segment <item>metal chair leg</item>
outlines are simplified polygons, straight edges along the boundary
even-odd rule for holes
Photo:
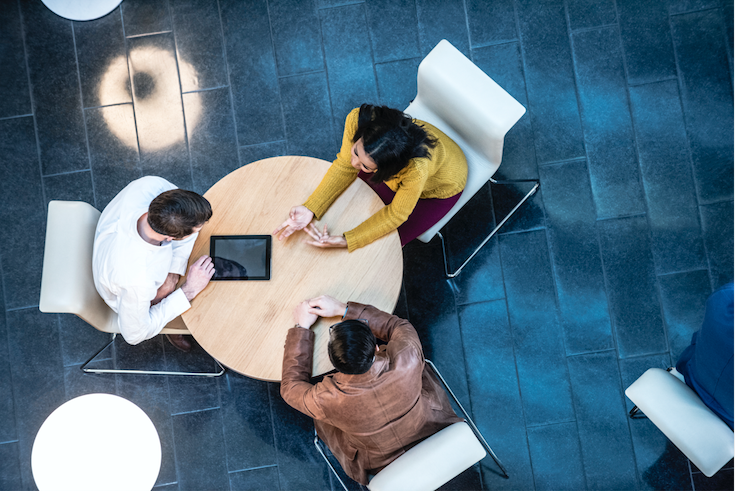
[[[216,360],[214,360],[221,370],[214,372],[188,372],[166,371],[145,370],[125,369],[105,369],[87,368],[87,365],[91,363],[97,356],[114,343],[116,337],[116,333],[113,333],[110,341],[99,350],[80,367],[83,372],[88,373],[101,373],[124,374],[168,375],[194,376],[217,377],[225,373],[225,368]]]
[[[455,278],[464,268],[479,252],[484,246],[512,216],[528,199],[536,193],[540,185],[540,181],[535,179],[513,180],[495,180],[491,178],[489,181],[495,184],[507,184],[523,182],[535,182],[534,186],[496,226],[490,233],[466,260],[462,264],[457,270],[451,273],[449,272],[448,263],[444,238],[441,232],[436,232],[441,241],[444,260],[445,276],[450,279]]]
[[[488,444],[476,426],[468,413],[464,408],[434,364],[429,359],[425,359],[425,361],[429,366],[462,412],[468,424],[482,445],[501,470],[505,478],[508,479],[509,477],[506,470],[494,452]]]
[[[348,491],[348,489],[343,481],[338,474],[335,468],[326,455],[322,449],[318,441],[320,441],[315,428],[314,444],[318,451],[342,486],[344,491]]]

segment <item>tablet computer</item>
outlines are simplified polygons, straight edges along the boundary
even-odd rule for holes
[[[239,235],[228,236],[216,235],[210,237],[210,254],[214,263],[215,273],[212,280],[270,280],[271,247],[271,235]]]

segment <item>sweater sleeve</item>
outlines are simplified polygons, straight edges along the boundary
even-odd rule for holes
[[[317,188],[303,205],[315,214],[315,219],[319,220],[341,193],[345,191],[358,175],[358,170],[352,167],[351,162],[352,140],[357,130],[359,108],[355,108],[348,115],[346,119],[341,148],[336,158]]]
[[[348,251],[351,252],[372,242],[396,229],[405,222],[413,211],[423,191],[428,176],[424,169],[415,165],[401,181],[392,202],[381,209],[354,229],[344,233],[348,246]]]

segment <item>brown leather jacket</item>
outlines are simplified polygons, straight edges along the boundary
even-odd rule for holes
[[[316,385],[310,384],[313,351],[314,333],[309,329],[293,328],[288,331],[285,348],[282,373],[281,395],[288,404],[314,419],[318,434],[327,444],[347,474],[354,480],[363,484],[368,484],[368,474],[374,475],[416,443],[451,424],[463,420],[456,416],[442,387],[425,366],[422,348],[415,329],[408,321],[381,311],[373,307],[350,302],[344,319],[366,319],[376,337],[387,342],[379,351],[370,371],[359,375],[335,374],[326,376]]]

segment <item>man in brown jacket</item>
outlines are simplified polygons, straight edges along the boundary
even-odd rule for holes
[[[462,419],[456,416],[441,385],[425,366],[422,348],[416,331],[408,321],[368,306],[352,302],[345,304],[329,296],[322,296],[300,303],[294,311],[296,326],[288,331],[282,369],[281,395],[288,404],[314,419],[318,435],[326,443],[347,474],[358,483],[368,484],[368,475],[374,475],[419,441]],[[309,329],[319,317],[333,317],[342,315],[343,321],[330,327],[329,356],[337,371],[316,384],[310,383],[313,353],[314,333]],[[378,348],[376,338],[388,342]]]

